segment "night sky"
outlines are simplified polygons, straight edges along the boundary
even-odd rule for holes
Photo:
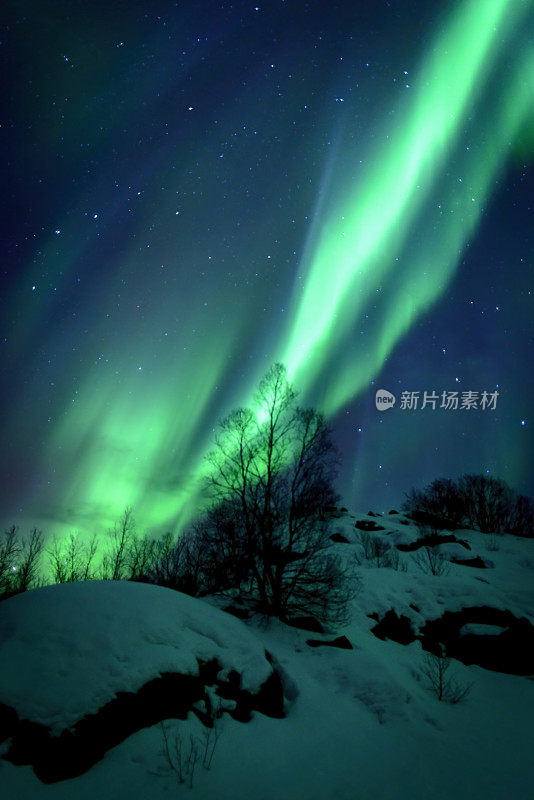
[[[287,2],[59,2],[18,0],[5,6],[0,49],[3,88],[2,141],[3,178],[1,324],[1,522],[40,526],[47,534],[105,529],[131,504],[140,526],[156,531],[183,525],[197,508],[196,483],[218,419],[235,406],[250,403],[257,380],[276,359],[284,362],[303,400],[328,414],[342,458],[338,487],[347,506],[386,511],[402,502],[403,492],[439,477],[479,471],[502,477],[518,490],[534,495],[531,461],[534,428],[532,182],[534,83],[533,4],[522,0]],[[394,408],[378,412],[374,395],[381,388],[397,396]],[[401,392],[420,392],[417,409],[402,408]],[[442,392],[459,392],[459,408],[441,408]],[[495,408],[479,408],[483,391],[498,392]],[[478,392],[477,408],[460,408],[464,392]],[[424,391],[438,394],[437,408],[421,408]]]

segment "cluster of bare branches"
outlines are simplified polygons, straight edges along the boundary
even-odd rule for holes
[[[86,544],[79,535],[73,532],[64,540],[59,540],[56,536],[47,549],[52,576],[55,583],[64,583],[90,580],[97,577],[98,573],[94,565],[97,548],[96,535]]]
[[[420,670],[421,674],[425,679],[429,688],[435,695],[439,701],[455,705],[467,697],[472,685],[461,685],[456,681],[454,677],[448,674],[451,666],[451,659],[441,654],[425,653],[423,665]]]
[[[413,561],[422,572],[436,576],[446,575],[450,570],[450,562],[440,550],[435,546],[425,546],[418,549],[412,556]]]
[[[421,490],[414,489],[407,493],[403,508],[414,520],[441,528],[455,528],[469,527],[485,533],[509,533],[520,536],[534,537],[534,505],[531,499],[514,491],[501,479],[487,475],[466,474],[455,480],[442,478],[434,481]]]
[[[170,726],[162,722],[160,726],[162,734],[164,755],[168,766],[176,776],[179,783],[188,785],[191,790],[193,788],[195,772],[198,765],[209,771],[211,767],[216,747],[222,732],[222,726],[219,720],[213,718],[211,727],[205,727],[200,738],[190,735],[187,739],[177,731],[171,732]]]
[[[377,568],[391,568],[398,571],[407,571],[407,565],[400,557],[398,550],[388,542],[376,535],[362,531],[359,535],[359,541],[362,547],[363,557],[374,564]]]
[[[333,488],[337,459],[324,417],[315,410],[299,408],[283,364],[275,364],[260,383],[256,397],[256,410],[236,409],[220,424],[214,447],[208,457],[209,471],[206,488],[212,504],[198,531],[205,548],[208,581],[211,590],[239,589],[241,593],[255,600],[257,609],[268,615],[283,615],[300,611],[339,621],[343,618],[352,590],[350,578],[340,559],[334,555],[329,535],[330,519],[325,519],[324,508],[335,504],[337,498]]]
[[[6,531],[0,539],[0,600],[18,593],[26,591],[39,583],[39,566],[41,554],[43,547],[43,537],[41,531],[34,528],[27,537],[21,535],[15,525]]]

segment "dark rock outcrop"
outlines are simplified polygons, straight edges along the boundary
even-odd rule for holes
[[[331,540],[338,543],[349,543],[349,541],[343,534],[337,533],[333,533],[330,537]]]
[[[440,618],[427,621],[416,634],[409,618],[403,615],[399,616],[392,608],[381,618],[376,614],[369,615],[378,622],[371,630],[380,639],[389,639],[405,645],[419,639],[424,649],[437,655],[443,654],[456,659],[467,665],[475,664],[490,670],[517,675],[534,675],[534,627],[525,617],[517,618],[508,610],[502,610],[484,606],[463,608],[459,611],[446,611]],[[483,632],[479,633],[462,630],[464,625],[477,624],[496,626],[503,629],[501,633]]]
[[[283,617],[281,618],[284,623],[292,627],[293,627],[311,632],[320,633],[324,633],[324,629],[320,621],[311,615],[309,616],[305,616]]]
[[[470,559],[461,559],[454,557],[451,558],[451,562],[456,564],[475,568],[479,568],[483,569],[487,568],[487,564],[479,555]]]
[[[331,640],[316,640],[310,639],[305,642],[311,647],[316,647],[325,646],[336,647],[342,649],[354,649],[351,643],[346,636],[341,636]]]
[[[374,635],[383,640],[389,639],[402,644],[409,644],[417,639],[410,620],[406,615],[399,615],[392,609],[385,614],[371,630]]]
[[[365,531],[377,531],[384,530],[384,527],[379,525],[372,520],[359,520],[355,522],[355,527],[360,530]]]
[[[457,659],[467,665],[476,664],[487,669],[510,674],[523,675],[534,675],[534,626],[525,618],[517,618],[508,610],[501,610],[486,606],[464,608],[457,612],[446,611],[439,619],[429,621],[420,629],[420,638],[425,649],[436,653],[443,646],[447,655]],[[488,634],[462,633],[462,627],[470,623],[498,626],[504,629],[500,634]]]
[[[284,692],[281,678],[274,669],[255,694],[242,688],[241,677],[237,671],[231,670],[224,680],[218,677],[222,667],[216,659],[204,662],[199,660],[198,674],[165,673],[143,685],[137,692],[120,692],[95,713],[86,715],[75,724],[55,736],[49,727],[26,719],[20,719],[15,709],[0,703],[0,741],[11,740],[7,753],[2,757],[16,765],[31,765],[37,777],[44,783],[52,783],[76,777],[82,774],[103,758],[106,752],[122,742],[133,733],[167,719],[186,719],[189,712],[193,712],[206,727],[212,727],[214,717],[207,686],[213,686],[220,697],[235,701],[235,708],[226,712],[238,721],[248,722],[254,709],[268,716],[280,718],[284,716]],[[206,711],[202,711],[196,706],[202,700]]]
[[[443,535],[435,534],[429,534],[419,538],[415,541],[408,544],[398,544],[397,549],[404,552],[410,552],[415,551],[423,547],[434,547],[442,544],[453,543],[459,544],[467,550],[471,550],[469,543],[464,540],[458,539],[452,534]]]

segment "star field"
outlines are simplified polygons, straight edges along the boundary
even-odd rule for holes
[[[4,83],[4,118],[1,126],[5,195],[1,305],[2,516],[5,523],[37,524],[48,531],[105,529],[131,504],[141,525],[157,530],[184,524],[197,508],[196,482],[218,418],[250,400],[257,381],[274,360],[283,360],[302,398],[327,412],[342,459],[338,484],[344,503],[386,510],[401,503],[403,492],[438,477],[485,471],[503,478],[520,491],[534,494],[531,470],[533,373],[532,197],[533,91],[527,77],[534,61],[531,39],[532,4],[521,0],[432,4],[412,1],[231,3],[118,2],[110,5],[45,1],[8,4],[0,44]],[[500,392],[494,410],[400,409],[404,392]],[[397,396],[395,408],[378,412],[374,396],[381,387]]]

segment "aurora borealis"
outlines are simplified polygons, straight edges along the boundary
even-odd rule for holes
[[[524,0],[475,0],[438,4],[400,0],[337,4],[278,2],[263,5],[199,3],[47,3],[9,3],[1,48],[7,87],[3,133],[8,210],[3,219],[2,364],[3,522],[37,523],[47,531],[106,529],[130,504],[142,526],[158,530],[183,524],[197,508],[197,481],[217,420],[234,406],[249,403],[258,379],[275,359],[285,362],[302,397],[327,412],[343,457],[339,485],[345,504],[382,509],[400,503],[403,491],[442,475],[489,471],[526,493],[534,493],[531,471],[533,300],[531,227],[534,85],[533,4]],[[500,392],[496,411],[376,411],[375,390],[496,390]]]

